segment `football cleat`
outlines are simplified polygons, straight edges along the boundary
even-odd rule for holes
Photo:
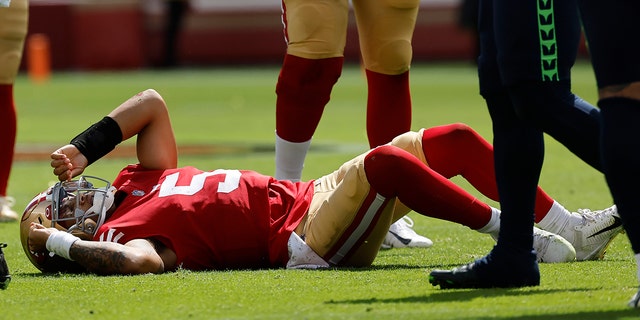
[[[16,212],[14,212],[11,208],[14,204],[15,200],[11,197],[6,197],[8,196],[2,197],[0,195],[0,222],[7,222],[16,221],[18,220],[18,216]]]
[[[637,292],[636,292],[627,305],[632,308],[640,308],[640,290]]]
[[[442,289],[469,288],[511,288],[535,286],[539,285],[540,281],[540,275],[535,253],[529,252],[524,254],[512,253],[506,253],[501,254],[502,258],[499,258],[500,254],[496,254],[498,248],[494,246],[494,250],[484,257],[476,260],[474,262],[449,270],[433,270],[429,275],[429,282],[434,286],[438,286]]]
[[[5,289],[7,288],[11,280],[11,276],[3,253],[1,248],[5,248],[7,245],[4,243],[0,243],[0,289],[4,290]]]
[[[617,212],[616,205],[602,210],[592,211],[588,209],[579,209],[577,213],[583,218],[579,224],[565,227],[563,231],[559,233],[574,246],[576,253],[576,258],[578,261],[591,260],[598,260],[603,258],[607,248],[615,237],[624,231],[621,219]]]
[[[416,233],[412,228],[414,224],[412,219],[406,216],[405,216],[391,225],[381,246],[382,249],[410,247],[430,248],[434,243],[429,239]]]
[[[556,263],[571,262],[576,260],[576,251],[572,245],[572,244],[562,237],[556,234],[534,227],[533,240],[533,246],[536,251],[537,262],[546,263]]]

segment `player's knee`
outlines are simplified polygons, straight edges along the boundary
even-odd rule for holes
[[[381,43],[370,49],[374,52],[364,53],[363,54],[368,61],[364,61],[365,67],[366,69],[383,74],[394,75],[399,75],[409,70],[412,58],[412,47],[410,39],[398,39],[393,41],[389,41],[385,43]]]
[[[13,83],[17,75],[21,59],[21,51],[16,50],[12,50],[0,54],[0,83],[8,84],[9,83]]]
[[[155,89],[149,88],[150,89],[146,89],[140,93],[140,97],[144,100],[159,102],[164,103],[164,101],[161,95]]]
[[[422,130],[418,131],[420,132],[410,131],[402,134],[395,137],[389,144],[395,146],[404,150],[409,151],[414,148],[414,146],[421,144],[422,138]]]
[[[480,138],[479,134],[469,126],[463,123],[455,123],[451,124],[432,127],[424,131],[422,138],[422,144],[430,147],[428,148],[462,148],[469,149],[476,144],[476,143]]]
[[[414,167],[412,164],[415,158],[405,151],[392,145],[384,145],[375,148],[365,156],[364,163],[364,170],[368,181],[371,186],[376,192],[385,197],[389,198],[397,196],[399,187],[415,174]]]
[[[526,82],[515,85],[509,88],[510,95],[512,99],[515,112],[520,119],[533,124],[539,127],[543,127],[549,117],[553,116],[553,112],[557,112],[557,108],[570,105],[573,106],[575,102],[575,98],[570,89],[570,84],[566,81],[555,81],[553,82]]]
[[[393,159],[397,157],[401,149],[392,145],[384,145],[375,148],[364,157],[365,168],[370,168],[374,167],[379,168],[384,170],[393,168],[394,163]]]
[[[394,190],[392,181],[397,177],[392,173],[397,164],[398,153],[400,149],[391,145],[384,145],[375,148],[365,156],[364,163],[365,173],[370,184],[379,193],[386,197],[390,197],[394,195]]]
[[[450,124],[432,127],[425,130],[423,135],[423,139],[426,139],[431,136],[441,136],[445,135],[454,139],[461,140],[465,140],[476,135],[475,131],[471,127],[466,124],[462,123],[454,123]]]

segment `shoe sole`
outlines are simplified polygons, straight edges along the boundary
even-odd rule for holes
[[[621,234],[625,233],[624,229],[621,229],[621,230],[611,237],[610,236],[609,240],[604,246],[581,259],[577,259],[577,261],[590,261],[603,260],[605,255],[608,248],[616,237]]]
[[[515,288],[528,287],[539,286],[539,281],[524,281],[516,283],[504,283],[500,284],[490,283],[482,283],[474,282],[456,283],[455,281],[444,279],[439,279],[433,275],[429,275],[429,283],[434,286],[440,286],[441,289],[479,289],[502,288]]]

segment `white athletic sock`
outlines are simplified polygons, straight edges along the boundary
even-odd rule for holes
[[[491,217],[487,224],[481,228],[476,230],[477,231],[481,233],[486,233],[490,235],[494,240],[497,240],[498,238],[500,227],[500,210],[495,208],[491,207],[492,210]]]
[[[570,212],[556,201],[554,201],[552,206],[546,216],[538,223],[538,227],[549,232],[557,234],[562,236],[569,241],[573,241],[573,234],[572,230],[566,230],[568,225],[576,225],[582,222],[582,217],[578,215],[573,214]]]
[[[298,143],[290,142],[279,137],[276,132],[275,155],[275,164],[276,162],[275,178],[281,180],[300,181],[305,159],[311,143],[311,139],[307,141]]]

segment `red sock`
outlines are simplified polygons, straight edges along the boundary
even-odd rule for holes
[[[499,201],[495,176],[493,149],[492,145],[466,124],[452,124],[434,127],[424,130],[423,139],[423,149],[427,162],[432,169],[447,178],[459,175],[463,177],[482,194],[495,201]],[[539,222],[548,212],[552,205],[554,200],[538,186],[535,209],[535,221]]]
[[[365,70],[368,84],[367,115],[367,133],[370,147],[374,147],[388,143],[397,136],[410,130],[411,126],[411,101],[409,83],[409,71],[399,75],[387,75]]]
[[[467,226],[473,229],[479,229],[486,225],[491,216],[491,208],[446,178],[434,171],[408,152],[394,146],[387,145],[376,148],[365,157],[364,163],[366,175],[373,189],[385,198],[396,197],[414,211],[423,215],[454,222]]]
[[[325,106],[329,101],[332,88],[340,76],[344,59],[340,57],[315,60],[302,58],[286,54],[276,88],[277,97],[276,106],[276,131],[279,137],[291,142],[302,142],[310,140],[314,133],[320,120]]]
[[[0,153],[0,196],[6,196],[8,181],[13,161],[16,135],[17,126],[16,121],[16,113],[13,96],[13,84],[0,84],[0,118],[2,121],[0,124],[0,150],[3,150]]]

